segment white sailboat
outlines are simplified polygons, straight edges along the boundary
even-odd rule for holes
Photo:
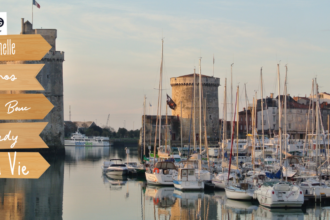
[[[173,178],[174,187],[177,189],[182,190],[203,190],[204,188],[204,182],[195,175],[195,169],[189,168],[179,168],[178,173],[178,175]]]

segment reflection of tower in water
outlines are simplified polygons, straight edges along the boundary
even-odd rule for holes
[[[11,219],[17,220],[24,219],[48,220],[46,219],[62,219],[63,201],[63,192],[64,170],[64,160],[57,160],[56,162],[50,163],[51,165],[45,173],[37,180],[27,179],[0,179],[0,219],[8,220]]]
[[[200,192],[185,192],[180,195],[181,198],[178,198],[174,204],[171,209],[171,216],[170,220],[175,220],[180,219],[185,220],[213,219],[217,219],[217,201],[210,196]]]

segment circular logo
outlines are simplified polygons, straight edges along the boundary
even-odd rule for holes
[[[1,28],[4,24],[4,21],[1,17],[0,19],[0,26]]]

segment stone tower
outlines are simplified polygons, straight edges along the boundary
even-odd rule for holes
[[[40,149],[38,151],[44,154],[64,154],[65,151],[64,146],[64,119],[63,96],[63,71],[64,51],[56,51],[56,47],[57,29],[33,29],[32,24],[28,21],[24,22],[22,17],[21,24],[21,34],[40,34],[52,47],[48,53],[39,61],[16,61],[0,62],[2,64],[10,63],[13,64],[45,64],[44,66],[36,78],[43,87],[45,91],[7,91],[7,93],[42,93],[54,106],[54,107],[43,120],[29,120],[37,122],[44,121],[49,123],[47,125],[40,135],[47,145],[48,145],[49,149]],[[22,121],[27,123],[27,120]]]
[[[199,74],[191,74],[178,77],[171,78],[170,81],[172,89],[172,99],[177,105],[176,109],[172,111],[172,115],[181,117],[181,101],[182,103],[182,117],[183,141],[187,144],[189,140],[190,126],[190,121],[191,115],[193,118],[193,91],[194,75],[196,84],[195,89],[195,124],[196,132],[195,136],[197,140],[201,136],[199,130]],[[202,107],[203,109],[206,99],[206,116],[207,134],[209,143],[217,143],[219,139],[219,112],[218,89],[220,85],[220,78],[210,77],[211,76],[202,75],[202,94],[203,100]],[[202,109],[202,139],[204,145],[204,110]],[[191,125],[191,143],[193,143],[193,125]]]

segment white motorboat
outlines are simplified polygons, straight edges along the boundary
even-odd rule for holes
[[[196,178],[195,171],[195,169],[191,168],[179,168],[178,175],[174,177],[173,178],[174,187],[177,189],[182,190],[203,190],[204,188],[204,184],[203,180]]]
[[[71,136],[69,140],[65,140],[65,145],[68,146],[110,146],[109,139],[109,137],[103,137],[99,136],[89,137],[84,134],[81,134],[78,129],[76,132],[71,134]]]
[[[146,178],[148,184],[159,185],[173,185],[173,175],[174,177],[177,173],[177,169],[173,162],[157,162],[153,170],[150,169],[145,172]]]
[[[227,198],[237,200],[251,200],[253,199],[254,189],[250,184],[246,183],[241,183],[238,185],[226,186],[225,189],[226,194]]]
[[[326,196],[330,196],[330,187],[329,187],[323,183],[315,179],[309,179],[305,181],[300,183],[300,188],[303,190],[304,194],[309,194],[316,195],[325,194]]]
[[[128,169],[126,165],[120,162],[123,160],[119,159],[110,159],[110,161],[105,161],[102,167],[102,171],[108,176],[110,177],[115,176],[123,176],[128,175]]]
[[[262,186],[254,192],[254,198],[257,198],[260,204],[267,207],[271,208],[275,207],[280,208],[300,208],[304,202],[304,196],[303,192],[299,187],[288,182],[270,181],[268,182],[264,182]]]

